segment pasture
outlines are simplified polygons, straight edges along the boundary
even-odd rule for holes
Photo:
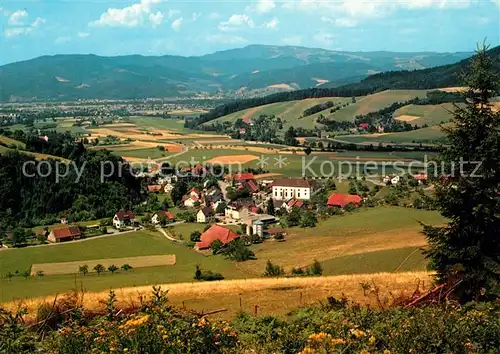
[[[413,248],[424,247],[426,243],[425,237],[421,234],[422,228],[419,222],[435,225],[446,222],[438,212],[390,207],[379,207],[371,209],[363,209],[341,216],[335,216],[319,223],[316,228],[308,229],[292,228],[287,231],[289,235],[284,242],[267,242],[251,246],[257,256],[257,260],[245,262],[239,265],[241,269],[256,276],[263,273],[268,259],[289,271],[293,267],[306,267],[316,259],[322,262],[326,262],[325,275],[344,274],[347,269],[350,273],[356,267],[366,270],[359,262],[359,256],[364,255],[370,259],[371,268],[372,272],[394,271],[409,253],[414,252],[409,250],[399,251],[403,248]],[[340,267],[338,261],[339,257],[344,257],[345,266]],[[376,252],[369,256],[365,255],[372,252]],[[412,262],[419,263],[413,259]]]
[[[408,105],[396,110],[393,116],[396,120],[401,120],[401,117],[408,116],[414,117],[415,119],[407,121],[409,124],[421,126],[425,124],[431,126],[443,123],[449,122],[453,116],[452,112],[454,108],[453,104],[449,103],[445,103],[438,105]]]
[[[427,245],[419,222],[437,225],[445,221],[437,212],[393,207],[379,207],[372,209],[363,209],[341,216],[334,216],[318,223],[316,228],[309,229],[293,228],[288,230],[289,235],[284,242],[269,241],[251,246],[256,255],[256,260],[237,263],[228,260],[221,255],[205,256],[181,244],[175,244],[159,233],[142,231],[79,242],[5,250],[0,252],[0,301],[8,301],[15,298],[24,298],[50,295],[59,292],[65,292],[78,286],[90,291],[100,291],[111,288],[191,281],[197,264],[204,269],[222,273],[226,279],[261,277],[268,259],[288,270],[292,267],[306,267],[316,259],[323,263],[326,275],[331,275],[364,272],[390,272],[423,269],[425,264],[417,250]],[[153,255],[175,255],[175,265],[142,267],[128,272],[83,275],[79,274],[63,274],[24,278],[18,276],[9,280],[4,275],[9,272],[30,270],[33,264],[47,263],[74,262],[83,265],[95,260],[149,256]],[[204,229],[204,224],[187,224],[174,226],[177,235],[182,234],[186,240],[192,231]]]
[[[301,127],[307,129],[313,129],[316,124],[316,118],[321,114],[325,115],[329,114],[330,108],[321,112],[308,116],[302,117],[304,110],[325,102],[332,101],[335,105],[345,103],[350,101],[350,98],[327,97],[325,98],[313,98],[295,101],[273,103],[236,112],[207,123],[208,124],[219,121],[227,121],[234,122],[238,119],[250,119],[255,118],[261,115],[275,116],[279,117],[283,120],[284,132],[291,126],[296,128]]]
[[[111,288],[175,282],[191,282],[197,263],[204,269],[220,272],[227,278],[241,278],[246,275],[234,266],[232,262],[222,257],[207,257],[183,245],[173,243],[158,232],[141,231],[89,240],[84,242],[76,242],[17,249],[0,250],[0,302],[7,301],[17,298],[28,298],[66,292],[77,287],[82,287],[89,291],[100,291]],[[176,261],[174,265],[145,267],[134,269],[128,272],[120,271],[114,274],[106,273],[99,275],[93,273],[86,276],[79,274],[73,274],[47,275],[43,277],[31,277],[27,279],[20,277],[15,277],[9,280],[4,276],[9,272],[14,273],[17,269],[20,273],[30,269],[33,264],[67,262],[79,262],[83,265],[97,259],[118,258],[125,258],[152,255],[175,255]]]
[[[339,136],[335,137],[339,140],[355,143],[373,144],[384,143],[404,144],[417,143],[437,143],[442,142],[445,137],[444,133],[439,125],[437,125],[410,131],[393,133],[375,134],[371,134]]]
[[[407,101],[416,97],[422,98],[426,97],[427,90],[389,90],[370,95],[357,98],[355,103],[343,108],[332,114],[326,115],[326,118],[330,120],[345,121],[354,121],[356,116],[378,111],[391,105],[396,102],[402,102]]]

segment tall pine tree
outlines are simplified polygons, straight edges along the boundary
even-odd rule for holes
[[[448,143],[441,156],[447,176],[439,181],[436,187],[436,202],[443,216],[450,220],[445,227],[424,226],[424,232],[431,246],[426,253],[432,268],[436,271],[438,282],[454,286],[454,293],[457,299],[462,302],[488,297],[498,296],[500,283],[500,123],[500,114],[493,111],[490,101],[497,88],[497,77],[484,44],[472,59],[468,71],[464,76],[465,84],[470,88],[465,96],[465,105],[455,107],[453,125],[449,128],[445,128]]]

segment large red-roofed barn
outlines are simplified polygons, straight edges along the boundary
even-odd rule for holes
[[[200,236],[200,241],[196,243],[195,248],[199,250],[206,249],[210,248],[211,244],[215,241],[220,240],[224,246],[225,245],[230,242],[240,237],[231,230],[227,228],[217,225],[212,226]]]
[[[357,195],[352,195],[346,194],[334,193],[329,196],[327,203],[328,207],[337,207],[344,208],[347,204],[352,204],[356,206],[362,201],[361,197]]]
[[[51,231],[47,238],[51,242],[58,243],[56,242],[68,241],[81,238],[81,232],[79,228],[75,227],[71,226],[73,227],[65,227],[54,229]]]

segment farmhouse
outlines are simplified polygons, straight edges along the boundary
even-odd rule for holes
[[[191,195],[184,196],[182,200],[185,207],[189,207],[191,208],[195,207],[196,203],[200,203],[202,202],[200,198],[197,196],[193,194],[189,194]]]
[[[56,243],[65,241],[69,241],[77,239],[80,239],[82,235],[80,229],[77,227],[70,226],[72,227],[65,227],[54,229],[50,232],[47,238],[50,242]]]
[[[166,211],[162,210],[154,214],[151,220],[152,223],[156,225],[158,225],[163,217],[166,217],[169,222],[171,222],[175,220],[174,216],[170,211]]]
[[[208,249],[215,240],[220,240],[223,246],[230,242],[240,237],[231,230],[218,225],[214,225],[203,233],[200,238],[200,241],[196,243],[195,248],[196,250]]]
[[[285,209],[289,213],[294,209],[292,208],[297,208],[302,209],[304,206],[305,205],[303,200],[291,199],[288,201],[283,203],[281,207]]]
[[[129,210],[130,211],[120,211],[116,213],[113,219],[113,224],[115,228],[121,228],[126,226],[130,226],[134,223],[135,216],[133,212]]]
[[[327,206],[331,207],[335,207],[344,208],[346,205],[351,204],[358,206],[362,199],[360,196],[356,195],[342,194],[338,193],[334,193],[329,196],[327,203]]]
[[[213,219],[214,213],[213,209],[209,207],[205,207],[200,209],[197,214],[197,222],[200,223],[207,223],[211,221]]]
[[[302,200],[309,200],[315,194],[316,190],[316,186],[314,181],[303,179],[278,179],[273,182],[272,187],[272,196],[274,199],[279,201],[293,199],[291,198]]]

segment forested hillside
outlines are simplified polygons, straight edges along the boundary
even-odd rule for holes
[[[72,159],[71,164],[64,164],[52,159],[37,162],[33,156],[17,152],[8,152],[0,155],[0,226],[0,232],[9,230],[20,225],[28,227],[39,224],[49,224],[62,213],[73,220],[86,220],[112,216],[118,210],[131,207],[140,201],[140,184],[127,168],[122,168],[122,175],[118,173],[122,159],[105,150],[88,151],[79,143],[75,143],[71,135],[53,133],[49,139],[50,144],[29,134],[21,134],[27,150],[33,152],[41,152]],[[102,165],[108,177],[104,178],[101,184]]]
[[[356,84],[349,84],[335,88],[314,88],[289,92],[278,93],[264,97],[240,100],[221,105],[207,113],[202,115],[197,119],[186,121],[186,126],[191,127],[196,127],[201,124],[220,117],[242,110],[272,103],[299,100],[307,98],[334,97],[342,97],[361,96],[389,89],[426,89],[444,87],[460,86],[462,83],[461,74],[466,68],[471,59],[466,59],[458,63],[429,69],[410,71],[394,71],[373,75]],[[488,51],[488,55],[492,57],[494,70],[500,73],[500,45]]]

